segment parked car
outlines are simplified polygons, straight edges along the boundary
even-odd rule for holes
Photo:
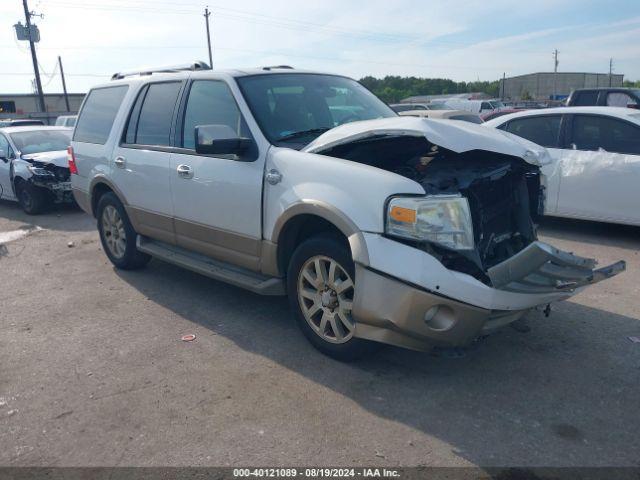
[[[496,110],[480,115],[480,116],[484,122],[509,114],[519,112],[525,109],[513,108],[503,108],[505,109]]]
[[[67,149],[70,144],[72,130],[67,128],[42,126],[0,128],[0,198],[8,200],[18,201],[27,214],[36,214],[42,212],[49,204],[73,202],[67,155]]]
[[[478,114],[489,113],[504,108],[504,106],[499,99],[485,100],[472,100],[456,98],[450,98],[442,100],[447,109],[463,110]]]
[[[577,89],[572,92],[566,102],[566,106],[599,106],[622,107],[640,109],[640,89],[607,87],[599,88]]]
[[[399,116],[358,82],[342,76],[282,69],[180,71],[170,73],[114,75],[115,80],[92,89],[84,101],[73,136],[70,160],[74,195],[83,209],[95,216],[105,254],[118,269],[141,268],[152,256],[261,294],[287,295],[299,326],[311,343],[324,353],[340,359],[350,359],[370,351],[374,341],[423,350],[438,345],[463,345],[515,320],[535,307],[570,297],[587,285],[619,273],[625,268],[622,262],[594,271],[595,261],[578,257],[536,240],[535,221],[541,196],[540,165],[547,161],[545,150],[529,142],[465,122],[447,122]],[[329,105],[349,106],[360,114],[335,120]]]
[[[28,119],[5,119],[0,121],[0,128],[4,127],[17,126],[43,126],[44,122],[40,120]]]
[[[483,121],[479,115],[467,111],[459,110],[411,110],[399,113],[400,116],[411,116],[436,119],[442,119],[459,120],[477,124],[483,123]]]
[[[77,118],[77,115],[65,115],[57,117],[55,125],[57,126],[61,126],[73,128],[75,126]]]
[[[398,104],[389,104],[389,107],[397,113],[414,110],[429,110],[428,104],[421,104],[417,103],[415,104],[403,103]]]
[[[485,123],[484,126],[501,129],[546,147],[554,162],[542,169],[547,178],[545,215],[636,225],[640,225],[640,191],[638,187],[640,179],[640,113],[631,109],[608,107],[563,107],[552,109],[515,113]]]

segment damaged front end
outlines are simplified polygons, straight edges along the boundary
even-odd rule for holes
[[[18,177],[34,186],[47,191],[51,199],[55,203],[70,203],[74,201],[71,187],[70,176],[70,172],[67,163],[66,152],[60,152],[56,156],[51,152],[49,153],[36,155],[25,155],[14,161],[13,170],[14,182]]]
[[[546,150],[524,141],[518,141],[501,132],[487,133],[487,129],[457,122],[402,118],[359,123],[367,125],[345,127],[342,135],[335,129],[309,145],[305,150],[374,166],[412,179],[423,187],[426,196],[399,196],[389,199],[386,211],[386,236],[424,251],[436,258],[448,269],[468,274],[491,287],[507,291],[524,293],[566,292],[617,274],[625,268],[623,261],[600,270],[594,270],[595,262],[556,249],[537,240],[536,224],[544,209],[544,179],[539,168],[546,160]]]

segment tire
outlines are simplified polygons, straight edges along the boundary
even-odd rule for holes
[[[309,341],[322,353],[340,361],[352,361],[373,351],[377,347],[375,343],[353,337],[355,322],[351,314],[355,289],[355,266],[348,248],[337,237],[323,234],[309,239],[300,244],[295,251],[289,264],[287,278],[287,288],[290,304],[298,325]],[[319,269],[323,272],[321,280],[317,274]]]
[[[137,234],[131,224],[123,205],[114,193],[109,192],[101,196],[97,208],[97,221],[99,234],[103,249],[111,262],[116,268],[124,270],[132,270],[144,267],[151,258],[148,254],[139,251],[136,247]]]
[[[30,215],[35,215],[43,212],[47,204],[48,192],[25,181],[21,181],[16,184],[16,192],[19,204],[25,212]]]

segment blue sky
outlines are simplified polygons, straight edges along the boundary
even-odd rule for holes
[[[38,48],[45,92],[61,92],[60,78],[55,69],[57,56],[62,55],[69,90],[83,92],[92,85],[105,81],[113,72],[142,66],[176,64],[198,59],[207,60],[203,12],[207,3],[213,12],[214,66],[218,68],[249,67],[284,63],[303,68],[339,73],[358,78],[363,76],[408,75],[451,78],[458,81],[491,80],[499,77],[553,69],[552,50],[559,49],[559,71],[607,72],[610,57],[614,58],[614,71],[632,80],[640,79],[640,0],[521,0],[429,0],[421,1],[387,0],[351,1],[347,0],[299,1],[271,0],[213,0],[209,3],[196,0],[30,0],[30,8],[44,14],[44,19],[36,19],[43,36]],[[3,66],[0,72],[0,92],[29,92],[32,69],[27,43],[16,41],[12,25],[23,18],[22,0],[0,0],[0,56]]]

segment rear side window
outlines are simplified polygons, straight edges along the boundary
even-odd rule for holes
[[[554,148],[558,146],[561,119],[561,115],[548,115],[544,116],[529,117],[511,120],[507,125],[507,131],[542,146]]]
[[[132,144],[156,146],[171,146],[171,128],[173,120],[173,116],[181,86],[181,82],[150,83],[147,88],[141,92],[132,109],[125,136],[125,143]]]
[[[575,99],[572,103],[572,105],[579,106],[596,106],[598,103],[598,91],[584,91],[580,92],[575,92]]]
[[[76,128],[75,128],[73,140],[79,142],[99,144],[105,144],[109,136],[113,122],[129,86],[118,86],[91,90],[80,113]]]
[[[573,121],[571,143],[573,143],[578,150],[597,151],[602,149],[608,152],[632,154],[640,155],[640,128],[629,123],[616,119],[602,116],[588,115],[576,115]]]
[[[612,92],[607,95],[607,106],[620,107],[626,108],[630,105],[636,105],[637,103],[634,98],[629,95],[625,93],[619,92]]]

